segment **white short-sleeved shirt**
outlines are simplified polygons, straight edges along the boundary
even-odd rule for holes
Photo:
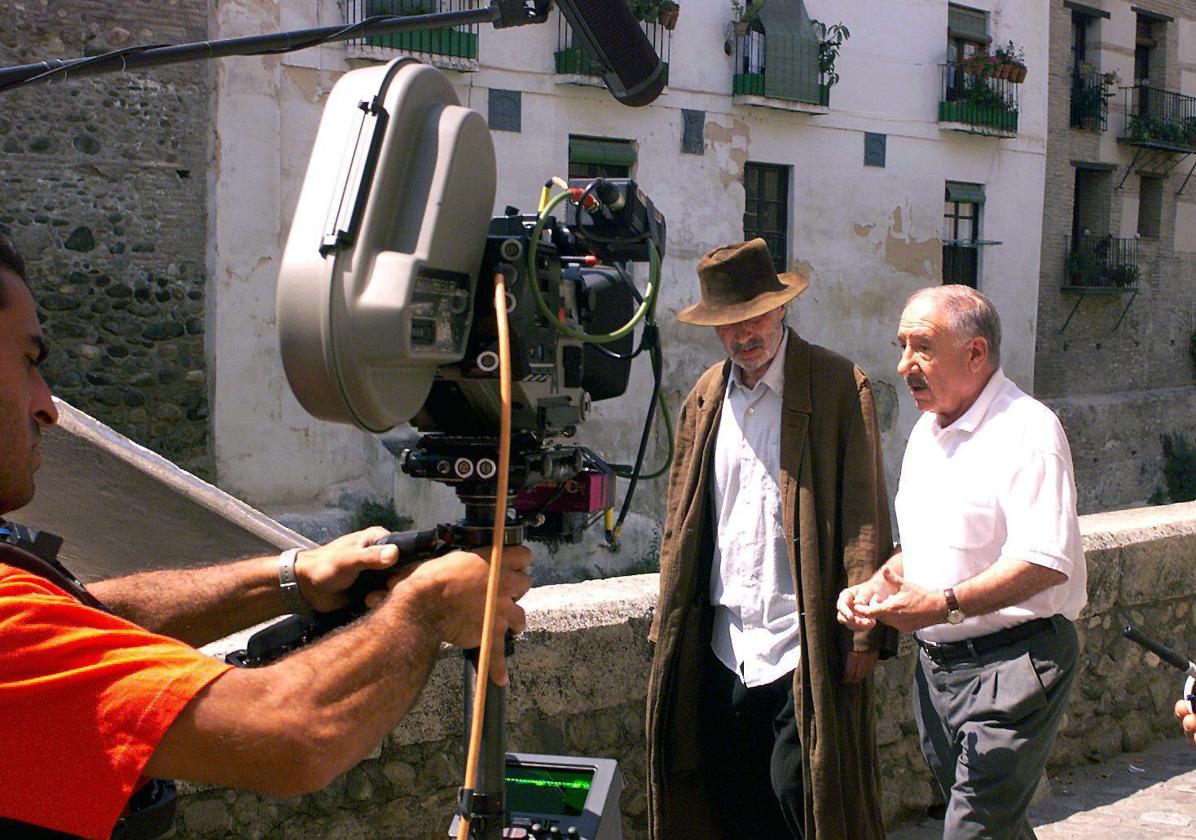
[[[780,446],[787,332],[766,374],[750,389],[743,386],[739,368],[734,365],[724,398],[717,434],[711,489],[717,522],[710,592],[715,611],[711,646],[716,656],[748,686],[768,685],[794,669],[800,660],[799,631],[796,596],[783,525],[780,489]]]
[[[1077,516],[1074,474],[1069,445],[1058,419],[1046,406],[1024,393],[998,369],[972,406],[950,426],[941,429],[936,414],[926,412],[915,425],[906,449],[895,503],[906,579],[921,586],[939,591],[977,575],[999,558],[1018,559],[1066,573],[1067,582],[1052,586],[1021,603],[983,616],[969,617],[958,625],[940,624],[918,631],[919,638],[940,643],[980,636],[1036,618],[1060,614],[1074,620],[1086,602],[1086,568]]]

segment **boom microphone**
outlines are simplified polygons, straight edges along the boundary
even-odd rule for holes
[[[660,95],[665,83],[664,66],[652,45],[623,0],[557,0],[557,4],[580,42],[604,67],[602,77],[608,89],[617,101],[627,106],[641,106],[651,103]]]

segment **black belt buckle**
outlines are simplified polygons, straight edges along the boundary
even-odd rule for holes
[[[1027,640],[1055,628],[1052,618],[1035,618],[1035,619],[981,636],[952,642],[938,643],[918,639],[919,644],[929,657],[939,663],[943,663],[970,657],[976,659],[983,655],[1015,643]]]

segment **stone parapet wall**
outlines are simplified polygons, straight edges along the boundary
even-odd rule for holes
[[[1196,503],[1095,514],[1082,519],[1089,570],[1090,602],[1077,624],[1084,651],[1075,691],[1049,770],[1106,758],[1176,734],[1170,710],[1181,689],[1180,675],[1119,636],[1127,621],[1179,648],[1196,652],[1196,626],[1188,615],[1196,584]],[[508,747],[517,751],[614,757],[619,760],[626,786],[621,800],[626,840],[647,837],[643,729],[644,696],[651,653],[646,637],[655,599],[655,574],[537,588],[526,599],[530,624],[513,657],[508,712]],[[416,708],[377,752],[319,794],[282,800],[210,788],[183,785],[176,838],[405,838],[444,838],[462,776],[460,658],[446,652]],[[885,814],[892,825],[933,802],[932,785],[920,754],[910,704],[915,645],[905,636],[899,656],[880,665],[875,680]]]

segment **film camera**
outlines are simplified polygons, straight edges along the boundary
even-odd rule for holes
[[[660,355],[652,318],[658,277],[643,297],[632,283],[626,263],[649,261],[656,273],[665,245],[665,220],[632,180],[576,182],[556,199],[567,202],[564,220],[509,209],[491,220],[497,174],[492,141],[483,117],[460,104],[442,73],[409,59],[345,74],[329,96],[283,260],[278,288],[278,323],[285,374],[298,401],[314,416],[379,433],[407,421],[424,435],[401,455],[400,466],[407,474],[452,485],[468,509],[493,501],[499,409],[497,332],[492,297],[494,275],[504,274],[512,345],[512,507],[526,523],[529,539],[576,541],[594,516],[614,505],[614,468],[580,445],[567,443],[590,412],[592,401],[620,397],[627,388],[637,315],[645,321],[639,346]]]

